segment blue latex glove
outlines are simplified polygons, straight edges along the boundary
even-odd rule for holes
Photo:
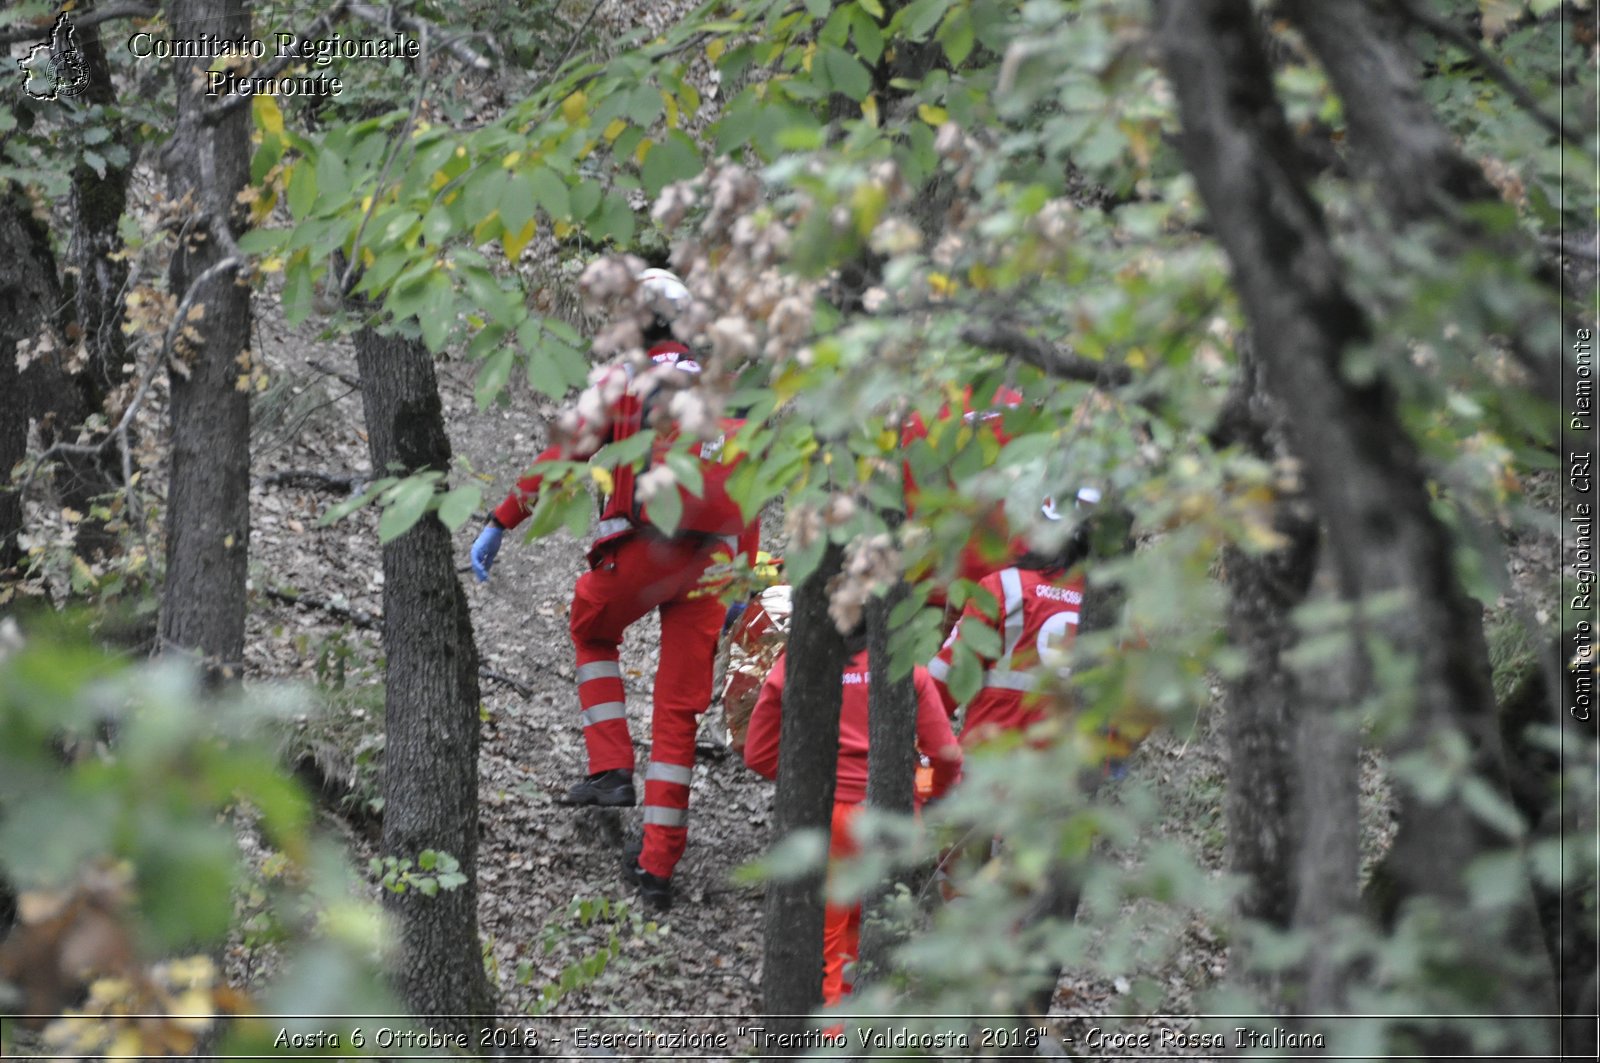
[[[484,528],[473,545],[470,553],[473,572],[479,582],[487,582],[489,573],[500,548],[504,533],[504,529],[492,523]]]

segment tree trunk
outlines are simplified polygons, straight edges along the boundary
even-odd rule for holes
[[[1283,538],[1283,546],[1260,554],[1234,547],[1225,551],[1229,641],[1248,661],[1241,674],[1226,685],[1225,735],[1229,755],[1227,811],[1230,867],[1244,881],[1237,908],[1240,915],[1287,932],[1292,923],[1297,901],[1295,870],[1298,847],[1295,742],[1307,692],[1284,656],[1299,640],[1291,617],[1310,589],[1317,548],[1317,525],[1305,499],[1297,493],[1276,500],[1273,529]],[[1238,344],[1238,377],[1214,435],[1218,444],[1237,444],[1260,460],[1271,462],[1285,455],[1282,414],[1264,390],[1255,353],[1247,338]]]
[[[897,582],[884,597],[869,600],[866,616],[871,674],[869,688],[869,767],[867,804],[874,809],[908,816],[913,814],[915,802],[917,695],[911,674],[897,680],[891,679],[889,615],[909,594],[904,581]],[[863,898],[859,959],[854,983],[858,990],[867,982],[887,971],[890,952],[905,938],[905,928],[896,924],[891,916],[893,899],[902,887],[911,885],[903,876],[892,876]]]
[[[779,844],[799,831],[814,830],[829,835],[836,777],[842,691],[841,676],[847,660],[845,644],[828,613],[828,583],[842,569],[843,549],[830,541],[815,571],[795,589],[791,634],[788,644],[776,793],[774,834]],[[766,903],[762,983],[763,1004],[768,1033],[797,1034],[809,1028],[806,1017],[821,1004],[821,997],[825,870],[819,867],[801,877],[769,883]]]
[[[465,595],[455,573],[451,537],[432,514],[383,547],[384,603],[383,641],[386,658],[383,854],[413,861],[426,849],[453,855],[467,879],[461,887],[429,897],[415,891],[385,894],[385,904],[400,926],[401,950],[394,969],[398,989],[411,1011],[442,1031],[471,1034],[493,1010],[492,994],[484,973],[477,923],[478,765],[479,721],[478,657]],[[451,457],[431,357],[421,344],[365,329],[356,335],[355,345],[373,470],[448,470]]]
[[[1360,914],[1360,742],[1357,704],[1371,691],[1370,678],[1358,668],[1356,654],[1347,651],[1299,676],[1301,693],[1295,742],[1296,814],[1292,828],[1298,840],[1294,871],[1294,928],[1309,938],[1309,953],[1298,974],[1301,982],[1294,1009],[1304,1014],[1329,1015],[1346,1011],[1353,968],[1339,946],[1345,920]],[[1317,597],[1333,597],[1334,577],[1325,562],[1313,585]]]
[[[129,168],[105,164],[103,176],[81,160],[72,171],[71,207],[73,228],[68,250],[67,284],[88,360],[65,387],[71,394],[56,429],[70,439],[87,417],[103,411],[109,394],[128,379],[126,340],[122,327],[128,267],[116,254],[123,248],[118,226],[126,205]],[[70,455],[64,459],[63,501],[85,515],[75,529],[75,553],[89,561],[115,552],[117,539],[91,511],[94,501],[116,491],[121,484],[121,466],[118,454],[109,448],[94,456]],[[117,101],[98,25],[75,30],[89,80],[83,97],[90,103],[108,107]],[[127,140],[121,123],[113,124],[112,142]],[[104,434],[93,434],[85,442],[101,442]]]
[[[8,251],[0,260],[0,305],[8,309],[0,313],[0,572],[13,567],[23,558],[17,538],[22,528],[22,500],[11,483],[12,471],[25,458],[29,419],[32,406],[17,367],[17,342],[35,339],[52,321],[60,302],[56,266],[44,226],[33,218],[28,200],[16,191],[0,195],[0,246]]]
[[[208,60],[174,62],[178,104],[178,127],[165,152],[173,199],[191,198],[196,212],[170,264],[171,290],[182,294],[198,284],[203,315],[188,325],[196,338],[176,343],[171,368],[172,455],[167,510],[166,576],[160,633],[166,647],[199,654],[214,677],[229,675],[243,659],[249,519],[249,396],[236,386],[250,326],[250,289],[236,282],[242,261],[229,253],[235,198],[246,182],[249,153],[249,108],[239,108],[210,125],[201,116],[208,103],[202,80]],[[174,27],[202,26],[223,40],[249,37],[251,25],[242,0],[170,0],[168,24]]]
[[[1247,0],[1155,0],[1168,75],[1176,88],[1183,129],[1181,148],[1233,270],[1271,391],[1284,407],[1294,449],[1305,465],[1310,496],[1324,519],[1341,593],[1354,604],[1365,651],[1379,644],[1407,665],[1391,703],[1404,707],[1397,753],[1421,752],[1450,732],[1466,738],[1472,773],[1503,795],[1506,779],[1476,604],[1468,599],[1455,577],[1451,536],[1434,515],[1418,450],[1400,420],[1393,391],[1383,378],[1356,383],[1344,373],[1344,354],[1371,337],[1366,316],[1347,291],[1319,209],[1305,186]],[[1531,897],[1509,903],[1501,927],[1471,909],[1464,870],[1475,858],[1505,844],[1457,798],[1433,804],[1407,798],[1391,861],[1392,878],[1402,899],[1429,905],[1447,937],[1473,945],[1466,975],[1494,988],[1472,1003],[1508,1013],[1549,1013],[1553,1002],[1549,974],[1520,963],[1521,943],[1535,933]],[[1424,1035],[1430,1050],[1454,1049],[1460,1044],[1449,1030]],[[1540,1032],[1527,1047],[1547,1048]]]

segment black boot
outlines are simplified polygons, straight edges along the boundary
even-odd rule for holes
[[[672,902],[672,887],[670,877],[661,877],[644,870],[637,861],[641,849],[630,845],[623,853],[623,866],[624,878],[638,889],[645,904],[655,910],[664,912],[670,909]]]
[[[613,769],[590,775],[573,786],[558,802],[563,805],[580,806],[630,807],[637,804],[632,771],[624,769]]]

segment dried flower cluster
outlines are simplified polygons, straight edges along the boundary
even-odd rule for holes
[[[900,577],[902,569],[901,556],[888,532],[873,536],[857,538],[850,543],[843,569],[829,584],[829,614],[838,630],[847,634],[856,629],[862,621],[867,601]]]

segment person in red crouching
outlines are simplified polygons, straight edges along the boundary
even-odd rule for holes
[[[647,369],[612,368],[580,403],[573,441],[547,447],[535,462],[589,459],[605,444],[624,440],[652,424],[658,434],[644,472],[625,464],[611,470],[611,490],[603,503],[596,537],[587,555],[590,567],[577,581],[570,609],[570,631],[575,651],[578,699],[590,773],[559,800],[565,805],[635,806],[634,755],[618,653],[625,629],[652,610],[660,610],[661,636],[653,693],[652,740],[645,780],[642,848],[625,853],[624,870],[648,904],[664,911],[672,902],[671,876],[687,845],[687,816],[699,715],[708,709],[712,692],[714,655],[725,608],[702,578],[708,566],[742,554],[754,560],[759,531],[727,494],[726,482],[736,463],[721,460],[725,440],[744,423],[729,417],[699,433],[703,440],[691,448],[704,481],[698,494],[676,486],[682,515],[671,535],[652,524],[645,489],[674,440],[689,427],[675,422],[673,398],[701,370],[688,348],[671,337],[670,322],[690,297],[681,280],[666,270],[647,269],[636,278],[656,316],[644,335],[651,364]],[[536,471],[523,478],[493,514],[472,548],[472,565],[479,582],[487,579],[505,531],[524,521],[540,491],[542,476]]]
[[[830,862],[846,859],[858,851],[850,827],[865,798],[868,774],[868,710],[870,673],[864,633],[859,633],[850,640],[854,655],[842,674],[843,694],[840,719],[839,748],[831,833]],[[959,780],[963,758],[934,685],[924,667],[914,669],[913,681],[917,695],[917,749],[932,762],[930,794],[916,793],[914,802],[919,809],[926,799],[941,797]],[[775,779],[778,769],[785,659],[781,655],[764,681],[749,722],[744,753],[746,763],[760,775]],[[829,902],[825,908],[823,997],[827,1006],[835,1004],[852,989],[847,969],[859,955],[860,905],[840,905]]]

